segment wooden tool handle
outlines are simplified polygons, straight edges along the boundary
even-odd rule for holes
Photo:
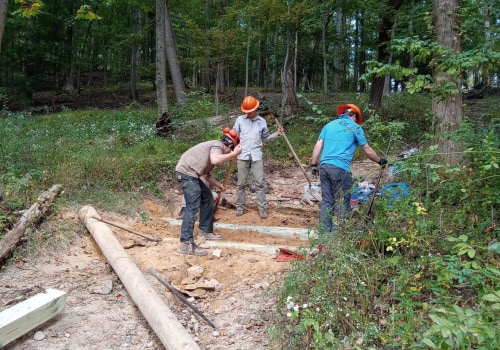
[[[232,170],[236,161],[236,158],[233,158],[230,163],[226,172],[226,175],[224,180],[223,183],[224,190],[221,190],[218,195],[217,199],[215,201],[214,209],[214,213],[217,211],[218,205],[222,197],[222,193],[223,193],[226,187],[228,182],[231,175]]]

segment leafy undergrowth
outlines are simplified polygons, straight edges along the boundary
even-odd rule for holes
[[[397,179],[410,185],[411,191],[409,197],[389,200],[377,199],[376,204],[376,218],[372,221],[352,218],[339,224],[334,235],[319,230],[319,240],[313,244],[323,247],[317,256],[303,261],[296,261],[284,285],[280,301],[281,322],[275,329],[275,338],[289,349],[485,349],[500,348],[500,246],[498,239],[500,232],[496,225],[500,201],[498,120],[492,120],[486,130],[464,121],[462,128],[454,137],[464,145],[467,164],[460,166],[451,166],[435,163],[437,147],[430,147],[406,160],[396,163]]]

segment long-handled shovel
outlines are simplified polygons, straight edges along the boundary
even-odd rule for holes
[[[315,193],[311,190],[311,181],[307,173],[294,150],[285,133],[283,131],[282,135],[284,138],[293,155],[295,160],[303,173],[308,183],[309,187],[309,194],[311,194],[316,200],[321,201],[321,199],[317,197]],[[281,126],[279,120],[279,116],[275,113],[274,112],[274,117],[278,128]]]

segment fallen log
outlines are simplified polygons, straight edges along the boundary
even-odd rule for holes
[[[95,218],[99,216],[94,208],[90,206],[85,206],[80,209],[79,214],[81,219],[84,223],[113,269],[116,273],[139,309],[166,349],[171,350],[184,350],[201,349],[181,324],[170,309],[164,304],[162,300],[137,266],[124,250],[120,243],[113,234],[112,230],[104,223]]]
[[[3,239],[0,242],[0,263],[1,263],[10,256],[15,249],[20,245],[27,229],[40,223],[50,212],[51,207],[56,197],[60,194],[62,189],[61,185],[55,184],[49,190],[42,193],[34,204],[26,211],[23,214],[14,227],[4,235]]]

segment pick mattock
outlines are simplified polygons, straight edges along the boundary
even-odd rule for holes
[[[311,190],[311,181],[304,168],[287,137],[284,131],[282,134],[285,139],[285,140],[293,155],[295,160],[303,173],[308,183],[309,189],[309,194],[311,194],[316,200],[321,201],[321,198],[318,198],[315,193]],[[276,113],[273,113],[275,120],[279,129],[280,126],[279,117]]]
[[[111,222],[99,217],[91,217],[97,220],[110,225],[121,229],[145,238],[150,241],[159,242],[161,241],[161,239],[156,237],[152,237],[136,231],[116,223]]]
[[[372,195],[369,202],[367,211],[364,218],[371,222],[371,218],[370,215],[372,210],[374,199],[378,191],[381,180],[385,166],[381,166],[380,169],[379,175]],[[391,134],[385,155],[386,158],[388,155],[392,139],[392,134]]]
[[[226,174],[223,184],[224,189],[219,192],[216,201],[215,199],[214,211],[214,215],[217,210],[218,206],[218,205],[222,197],[222,194],[226,188],[228,182],[231,175],[232,170],[236,161],[236,158],[233,158],[230,163],[226,172]]]

